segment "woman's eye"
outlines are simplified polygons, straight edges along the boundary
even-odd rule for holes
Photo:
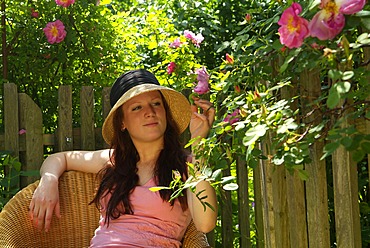
[[[154,102],[153,105],[156,106],[160,106],[161,104],[161,102]]]
[[[141,109],[141,106],[137,106],[133,108],[132,111],[138,110]]]

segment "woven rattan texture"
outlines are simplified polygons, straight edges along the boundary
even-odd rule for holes
[[[59,186],[61,213],[61,220],[53,215],[51,227],[48,233],[41,232],[34,228],[28,216],[28,207],[33,193],[39,182],[37,181],[23,189],[9,201],[0,214],[0,248],[40,248],[44,247],[51,248],[75,248],[88,247],[95,230],[98,226],[99,214],[94,205],[89,205],[94,193],[96,187],[95,180],[95,174],[71,171],[64,173],[60,179]],[[191,223],[186,231],[183,244],[183,248],[200,248],[209,247],[206,237],[203,233],[197,231],[193,223]]]

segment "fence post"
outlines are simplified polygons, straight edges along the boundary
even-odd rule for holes
[[[20,128],[24,129],[26,130],[25,137],[25,151],[21,161],[22,163],[22,170],[39,170],[41,165],[43,161],[43,127],[42,114],[41,110],[35,103],[28,95],[24,93],[19,93],[19,110]],[[21,177],[21,187],[26,186],[39,178],[38,176],[29,176],[25,177]]]
[[[81,90],[80,97],[80,111],[81,133],[81,150],[95,150],[95,140],[94,117],[94,92],[92,86],[83,86]]]
[[[13,83],[4,83],[4,123],[5,135],[4,142],[5,144],[4,149],[12,152],[11,155],[15,157],[19,157],[19,133],[18,104],[18,97],[17,86]]]
[[[264,219],[263,209],[265,208],[262,201],[263,197],[262,189],[264,189],[262,181],[263,176],[262,173],[262,166],[263,168],[262,160],[260,160],[260,163],[253,170],[253,174],[254,196],[254,201],[255,205],[254,208],[255,214],[256,232],[257,238],[256,243],[256,247],[259,248],[264,248],[265,246],[264,235],[265,237],[264,230]]]
[[[238,215],[240,238],[240,247],[247,248],[251,247],[250,236],[250,232],[249,209],[249,198],[248,187],[249,189],[248,180],[248,167],[244,159],[239,156],[236,163],[237,172],[238,186],[239,186],[238,191]]]
[[[296,170],[294,170],[291,175],[286,169],[286,184],[287,209],[289,232],[290,243],[291,247],[300,248],[304,248],[308,247],[306,219],[306,210],[305,195],[304,184],[303,180],[299,177]],[[284,87],[281,91],[281,97],[284,99],[293,99],[297,94],[298,83],[296,81],[290,88]],[[295,101],[291,103],[291,108],[294,112],[298,108],[298,104],[296,99]]]
[[[310,248],[325,248],[330,247],[330,235],[328,213],[328,205],[326,164],[325,160],[320,160],[323,151],[324,143],[316,141],[310,150],[311,163],[305,165],[305,169],[310,177],[306,181],[306,193],[307,215],[308,237]],[[313,103],[321,94],[321,90],[320,69],[315,69],[313,70],[304,70],[300,75],[300,86],[301,104],[303,107],[302,112],[305,115],[313,110]],[[320,124],[321,120],[319,111],[315,111],[305,118],[305,122],[314,125]]]
[[[364,60],[367,64],[366,68],[368,72],[369,70],[370,72],[370,63],[368,63],[370,60],[370,48],[368,47],[364,47]],[[366,134],[370,134],[370,121],[368,120],[366,120],[365,123],[365,130]],[[368,171],[370,171],[370,154],[368,154]],[[368,173],[369,178],[369,182],[368,187],[370,186],[370,173]],[[366,98],[368,99],[366,100],[370,101],[370,96]],[[370,81],[370,77],[369,76],[368,81]]]
[[[232,203],[231,192],[226,190],[222,190],[221,193],[220,209],[221,211],[221,220],[222,234],[221,232],[222,240],[222,247],[228,248],[233,246],[233,239],[232,212]],[[220,119],[225,113],[225,109],[220,107],[220,104],[224,98],[224,94],[220,94],[219,97],[215,103],[217,106],[217,115],[218,115]],[[231,171],[229,166],[225,169],[223,169],[222,173],[224,177],[230,176],[231,175]],[[228,143],[231,141],[228,141],[223,138],[222,137],[224,143]]]
[[[362,244],[361,237],[360,215],[358,199],[358,186],[357,163],[352,158],[351,152],[347,151],[343,145],[340,145],[332,154],[333,185],[334,191],[335,224],[336,228],[336,239],[338,248],[345,248],[349,247],[360,248]],[[350,114],[351,109],[347,109],[343,114],[343,116],[338,128],[347,128],[354,124],[353,121],[346,118],[345,117]],[[345,70],[352,69],[347,65],[339,64],[340,69]],[[341,108],[343,104],[343,100],[336,106]]]
[[[73,144],[72,119],[72,89],[71,85],[60,85],[58,92],[58,100],[59,108],[58,115],[59,113],[58,119],[57,142],[57,150],[60,151],[73,150]]]
[[[262,205],[263,232],[264,236],[264,242],[265,248],[273,248],[277,247],[276,239],[275,210],[273,193],[273,188],[274,186],[272,182],[273,166],[269,161],[265,160],[260,160],[259,168],[260,174],[260,182]],[[261,144],[261,149],[265,156],[272,153],[268,150],[271,148],[270,141],[271,134],[269,132],[266,134],[266,138]]]
[[[103,120],[105,120],[105,119],[109,113],[110,109],[111,111],[110,100],[110,95],[111,87],[104,87],[102,91],[102,108]],[[103,147],[105,148],[109,148],[109,145],[104,142],[106,141],[103,141]]]

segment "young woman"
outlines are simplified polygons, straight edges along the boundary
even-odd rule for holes
[[[192,139],[206,137],[214,121],[215,111],[209,101],[196,98],[192,106],[182,94],[170,88],[160,86],[155,76],[146,70],[141,69],[127,72],[117,79],[112,88],[110,98],[112,108],[103,125],[102,131],[105,141],[110,145],[111,149],[96,151],[80,151],[62,152],[51,155],[45,160],[41,168],[41,179],[30,204],[30,216],[35,226],[46,231],[50,228],[51,219],[53,212],[60,218],[59,203],[58,180],[64,171],[71,170],[98,173],[101,181],[96,194],[91,201],[99,208],[101,215],[100,223],[91,242],[91,247],[119,246],[124,247],[180,247],[182,238],[192,218],[198,230],[207,233],[215,227],[217,216],[217,204],[215,192],[208,182],[204,181],[197,184],[195,193],[188,190],[174,201],[169,202],[171,190],[153,192],[148,189],[154,186],[168,186],[173,179],[173,171],[179,171],[184,181],[188,177],[187,168],[187,161],[193,161],[191,154],[187,154],[180,143],[179,136],[189,126]],[[215,211],[210,208],[204,209],[196,195],[198,191],[207,196],[206,201],[214,207]]]

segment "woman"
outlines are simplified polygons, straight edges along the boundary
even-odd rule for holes
[[[199,231],[207,233],[215,227],[217,216],[217,205],[215,191],[206,180],[197,184],[195,193],[188,190],[174,201],[169,202],[171,191],[150,192],[149,188],[155,186],[168,186],[172,179],[172,172],[177,170],[185,181],[188,176],[186,162],[193,159],[184,151],[179,141],[179,135],[189,126],[192,139],[206,137],[214,121],[215,111],[209,101],[195,98],[192,106],[182,94],[169,88],[160,86],[154,75],[147,71],[141,69],[127,72],[117,79],[112,88],[110,98],[112,108],[103,125],[102,131],[105,141],[110,145],[111,149],[96,151],[80,151],[62,152],[51,155],[45,160],[40,170],[41,179],[30,204],[30,217],[38,228],[48,230],[53,212],[60,218],[58,186],[58,180],[64,171],[71,170],[98,173],[101,182],[92,202],[99,208],[101,215],[100,223],[91,242],[91,247],[113,246],[140,247],[180,247],[182,238],[191,219]],[[208,208],[204,211],[203,205],[195,195],[199,192],[207,196],[206,200],[215,210]]]

